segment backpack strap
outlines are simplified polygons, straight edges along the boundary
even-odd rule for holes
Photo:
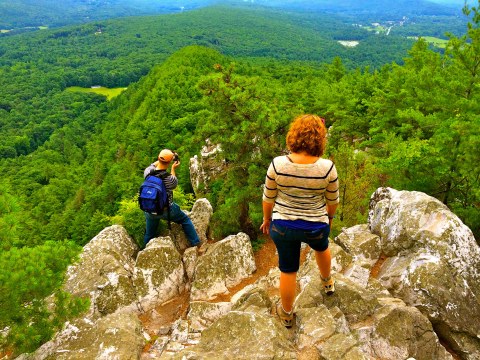
[[[167,208],[167,218],[168,226],[169,230],[171,230],[171,226],[170,213],[170,202],[168,199]]]
[[[154,176],[159,178],[163,180],[164,180],[171,175],[165,170],[162,170],[154,169],[147,175],[147,179],[150,176]],[[170,198],[168,198],[167,204],[167,217],[168,229],[171,230],[170,208]],[[167,196],[168,197],[168,193]]]
[[[161,178],[162,180],[167,177],[170,176],[170,172],[169,174],[166,170],[152,169],[148,174],[147,176],[155,176]]]

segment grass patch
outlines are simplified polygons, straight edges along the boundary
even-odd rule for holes
[[[439,48],[445,48],[447,43],[448,43],[448,40],[430,36],[421,36],[425,41]],[[406,38],[412,39],[417,40],[421,37],[417,37],[411,36]]]
[[[381,34],[386,32],[386,28],[380,25],[374,27],[372,26],[367,26],[361,27],[364,29],[371,32],[375,32]]]
[[[125,90],[127,89],[125,88],[110,88],[102,87],[86,88],[74,86],[73,87],[69,87],[65,90],[75,92],[94,93],[105,96],[109,100],[117,96]]]

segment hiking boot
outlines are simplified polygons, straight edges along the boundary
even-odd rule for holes
[[[200,243],[196,245],[197,249],[198,256],[199,255],[203,255],[206,251],[208,246],[206,242],[204,243]]]
[[[285,327],[289,328],[293,326],[293,320],[294,316],[293,314],[293,310],[289,313],[288,313],[284,310],[282,305],[279,301],[276,306],[276,311],[279,318],[281,322]]]
[[[327,279],[321,278],[322,284],[324,288],[326,295],[333,295],[335,291],[335,282],[331,275]]]

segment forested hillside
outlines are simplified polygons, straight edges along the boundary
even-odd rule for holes
[[[324,115],[330,128],[328,155],[336,162],[341,183],[341,204],[335,228],[365,222],[370,194],[379,186],[426,192],[450,207],[479,237],[480,231],[479,109],[480,15],[476,9],[470,14],[471,24],[463,37],[452,37],[444,53],[432,51],[424,40],[415,43],[401,63],[390,63],[372,68],[359,66],[375,61],[375,57],[353,60],[366,54],[339,47],[314,21],[312,27],[295,26],[295,21],[276,13],[227,12],[223,7],[164,17],[142,18],[131,23],[127,19],[85,25],[1,39],[0,48],[0,122],[1,126],[0,243],[0,329],[10,328],[1,338],[6,347],[28,352],[44,342],[64,319],[78,312],[83,306],[58,290],[65,269],[80,248],[105,226],[114,223],[123,224],[137,241],[143,235],[143,215],[138,209],[135,198],[143,170],[163,147],[175,149],[180,155],[178,202],[187,207],[191,202],[188,159],[199,152],[206,139],[221,144],[229,166],[223,177],[214,183],[208,197],[214,207],[213,228],[217,237],[244,230],[255,240],[261,217],[261,188],[270,159],[284,150],[288,122],[301,112]],[[109,102],[97,95],[63,91],[70,85],[90,85],[129,86],[126,91]],[[57,306],[52,317],[44,298],[54,291]],[[259,15],[264,22],[260,31]]]
[[[259,57],[320,62],[331,62],[335,56],[340,56],[347,67],[368,66],[375,68],[393,61],[400,62],[413,40],[392,36],[378,36],[371,32],[344,24],[340,20],[326,16],[313,18],[306,16],[265,11],[251,11],[220,7],[214,7],[186,13],[164,16],[131,18],[93,23],[56,30],[25,34],[0,39],[0,157],[12,157],[29,154],[45,141],[53,132],[83,112],[86,105],[74,99],[74,95],[62,93],[66,87],[103,85],[109,87],[125,87],[147,73],[153,65],[162,62],[168,55],[185,46],[194,44],[207,46],[228,55],[239,57]],[[335,40],[355,38],[360,44],[354,48],[345,48]],[[97,115],[95,122],[101,121]],[[76,105],[64,107],[70,103]]]
[[[140,15],[179,12],[185,10],[189,10],[209,4],[212,1],[206,0],[190,0],[186,1],[176,0],[149,1],[147,0],[117,0],[113,1],[101,0],[92,1],[78,0],[66,0],[62,1],[52,0],[11,0],[7,1],[0,1],[0,29],[12,29],[16,32],[39,26],[57,27],[77,23],[82,23],[113,18]]]
[[[418,0],[402,0],[393,2],[389,0],[360,0],[356,1],[348,0],[338,0],[334,2],[327,0],[319,0],[313,1],[303,0],[293,1],[271,0],[257,0],[257,3],[277,7],[292,9],[298,9],[312,11],[326,10],[335,13],[360,14],[375,14],[379,15],[384,19],[397,15],[399,12],[403,12],[405,16],[420,15],[447,15],[458,14],[460,11],[460,6],[447,6],[430,1]]]
[[[11,0],[9,1],[0,1],[0,30],[7,30],[16,33],[24,31],[31,31],[40,27],[55,27],[121,17],[167,13],[177,13],[207,6],[213,4],[220,4],[234,6],[242,8],[257,8],[261,6],[284,10],[292,10],[311,13],[323,13],[327,12],[343,16],[355,16],[357,20],[363,20],[375,17],[374,21],[385,20],[396,20],[405,16],[459,16],[463,2],[455,6],[427,1],[398,0],[394,2],[387,0],[362,1],[348,0],[335,1],[325,0],[306,1],[300,0],[295,1],[261,0],[250,1],[236,0],[165,0],[159,1],[137,0],[117,0],[113,1],[99,0],[94,1],[76,0],[67,0],[60,2],[53,0]]]

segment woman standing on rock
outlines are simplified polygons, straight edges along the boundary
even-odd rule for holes
[[[286,140],[290,154],[274,158],[267,171],[263,196],[263,222],[260,228],[265,234],[270,234],[276,246],[279,255],[280,283],[280,293],[281,299],[276,308],[278,316],[286,327],[293,326],[293,306],[296,288],[296,275],[299,268],[301,243],[305,242],[315,251],[316,261],[320,271],[324,290],[327,295],[331,295],[335,292],[334,281],[330,275],[331,267],[331,257],[328,238],[332,222],[339,200],[339,184],[334,163],[330,160],[322,158],[326,143],[326,128],[323,119],[315,115],[306,115],[298,116],[291,125]]]

